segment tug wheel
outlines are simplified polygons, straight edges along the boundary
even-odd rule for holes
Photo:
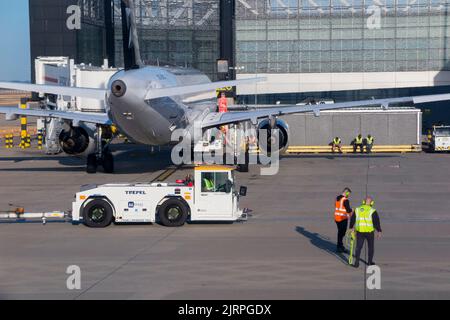
[[[113,210],[110,204],[106,200],[100,199],[94,199],[86,205],[83,209],[83,214],[82,212],[83,219],[83,223],[87,226],[93,228],[103,228],[108,226],[112,223],[113,217]]]
[[[161,222],[164,226],[171,227],[176,227],[184,225],[187,219],[188,215],[188,209],[184,203],[178,199],[168,199],[163,203],[159,209],[159,218]]]
[[[103,168],[105,173],[113,173],[114,171],[114,159],[112,154],[109,150],[108,152],[105,152],[103,156],[103,163],[102,161]]]

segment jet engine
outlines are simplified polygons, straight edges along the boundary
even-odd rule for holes
[[[71,127],[68,129],[63,129],[60,134],[59,137],[60,146],[64,152],[70,155],[87,155],[95,151],[95,142],[91,136],[88,132],[88,128],[80,127]]]
[[[268,153],[272,152],[271,146],[275,144],[276,140],[274,139],[278,139],[278,150],[272,150],[276,152],[282,152],[286,150],[288,146],[289,140],[289,130],[288,126],[286,122],[280,119],[267,119],[260,122],[258,126],[258,143],[260,150]],[[260,137],[261,130],[266,130],[268,135]],[[273,131],[273,129],[278,129],[277,131]],[[266,140],[264,141],[260,140],[260,138]]]

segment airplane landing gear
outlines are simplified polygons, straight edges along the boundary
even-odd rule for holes
[[[102,127],[97,125],[96,142],[96,152],[88,155],[87,159],[86,172],[90,174],[96,173],[99,165],[103,166],[104,173],[114,173],[114,158],[108,146],[108,142],[102,139]]]
[[[114,171],[114,158],[112,154],[109,150],[110,149],[107,149],[103,151],[102,150],[101,157],[97,158],[97,154],[93,153],[88,156],[87,161],[86,172],[92,174],[97,172],[97,168],[99,165],[103,166],[103,169],[105,173],[113,173]]]
[[[97,157],[95,153],[93,153],[88,155],[87,160],[86,172],[90,174],[93,174],[97,172]]]
[[[108,149],[102,153],[102,165],[105,173],[113,173],[114,171],[114,159],[112,154]]]

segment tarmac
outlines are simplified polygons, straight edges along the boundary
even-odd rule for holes
[[[228,224],[189,224],[179,228],[168,228],[158,225],[113,225],[104,229],[90,229],[82,225],[75,226],[69,223],[0,223],[0,299],[370,299],[450,299],[450,160],[450,154],[415,154],[332,155],[309,155],[289,156],[281,159],[279,174],[272,176],[260,176],[260,166],[251,166],[250,173],[237,173],[238,185],[248,185],[248,196],[241,199],[241,206],[252,210],[247,222]],[[69,210],[75,194],[82,184],[116,182],[148,182],[162,173],[170,164],[168,151],[151,156],[148,147],[127,144],[112,145],[116,160],[116,174],[85,174],[85,160],[63,155],[51,156],[35,149],[0,149],[0,211],[8,210],[9,204],[25,207],[27,212]],[[381,290],[367,290],[364,263],[357,270],[347,265],[346,257],[334,253],[336,233],[333,215],[335,197],[346,185],[353,190],[351,201],[353,206],[358,205],[366,193],[374,197],[383,228],[383,238],[376,241],[375,261],[381,270]],[[81,290],[67,290],[67,267],[75,264],[81,268]],[[172,181],[191,172],[192,168],[181,168],[170,177]]]

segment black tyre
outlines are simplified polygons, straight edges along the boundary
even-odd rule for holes
[[[237,169],[238,169],[239,172],[249,172],[249,161],[250,163],[249,151],[247,150],[244,155],[245,157],[245,163],[241,164],[239,164]]]
[[[238,172],[249,172],[249,164],[247,163],[245,164],[239,164],[237,168]]]
[[[114,171],[114,160],[113,156],[111,152],[108,152],[103,155],[103,163],[102,161],[104,172],[107,173],[113,173]]]
[[[113,210],[110,204],[106,200],[100,199],[94,199],[85,206],[82,213],[83,219],[83,223],[87,226],[93,228],[103,228],[108,226],[112,223],[113,219]]]
[[[226,165],[235,165],[236,161],[235,156],[230,153],[223,152],[223,164]],[[230,161],[231,159],[231,163]]]
[[[168,199],[163,203],[159,209],[159,217],[160,221],[164,226],[171,227],[176,227],[184,225],[187,219],[188,215],[188,209],[182,201],[178,199]]]
[[[97,159],[96,154],[89,154],[87,158],[87,161],[86,172],[90,174],[93,174],[97,172]]]

